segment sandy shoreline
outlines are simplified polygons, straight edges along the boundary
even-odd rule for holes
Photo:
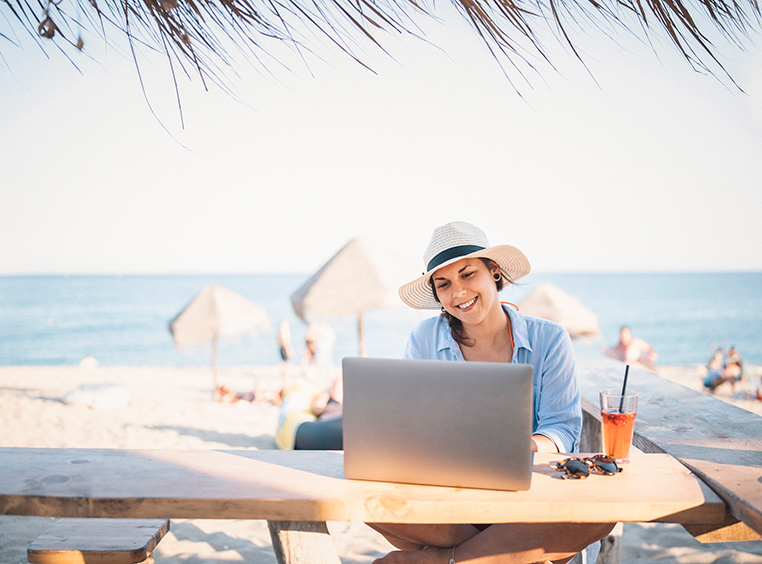
[[[76,367],[0,367],[0,447],[71,447],[112,448],[273,449],[278,407],[265,403],[222,404],[211,401],[212,376],[209,368],[135,367],[103,367],[87,370]],[[203,562],[236,562],[275,563],[265,521],[176,520],[154,555],[157,564],[199,564]],[[622,561],[627,563],[657,560],[662,564],[691,563],[762,563],[762,542],[701,545],[677,525],[660,524],[649,525],[627,524],[624,528]],[[391,549],[389,543],[360,523],[328,523],[343,563],[367,563]],[[26,546],[53,521],[48,518],[0,516],[0,564],[26,563]],[[239,392],[251,391],[257,381],[266,386],[277,386],[280,376],[278,367],[221,368],[220,382]],[[663,367],[660,375],[698,390],[702,388],[696,367]],[[729,391],[718,390],[715,396],[762,415],[762,402],[732,397]],[[87,394],[87,386],[110,384],[111,393]],[[754,382],[746,382],[743,389],[751,389]],[[75,403],[63,403],[64,397]]]

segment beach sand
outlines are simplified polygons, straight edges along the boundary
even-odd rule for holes
[[[174,448],[179,449],[273,449],[278,407],[267,403],[218,403],[211,400],[212,377],[210,368],[132,367],[0,367],[0,447]],[[265,521],[229,520],[172,520],[171,530],[154,553],[156,564],[188,564],[242,562],[276,564]],[[624,524],[622,563],[654,561],[664,564],[762,563],[762,542],[701,545],[677,524]],[[385,540],[362,523],[328,523],[343,564],[371,562],[393,548]],[[0,564],[26,563],[26,546],[55,521],[51,518],[0,516]],[[277,387],[280,377],[278,367],[221,368],[219,382],[238,392],[251,391],[258,380],[265,387]],[[661,375],[693,388],[701,389],[696,367],[668,367],[660,370]],[[719,390],[716,396],[762,414],[762,402],[732,398],[729,391]],[[322,375],[329,382],[331,373]]]

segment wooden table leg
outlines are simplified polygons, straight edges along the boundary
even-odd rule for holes
[[[268,521],[268,525],[276,558],[279,564],[341,564],[331,537],[325,522],[273,521]]]

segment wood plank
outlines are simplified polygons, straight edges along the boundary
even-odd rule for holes
[[[321,522],[268,521],[268,525],[276,558],[279,564],[341,564],[326,524]]]
[[[727,504],[731,515],[762,535],[762,489],[760,485],[762,473],[762,417],[707,395],[674,383],[642,370],[630,369],[627,388],[639,392],[638,414],[636,418],[634,444],[644,452],[665,452],[677,458],[707,483]],[[577,365],[582,387],[583,408],[596,414],[598,392],[601,388],[621,386],[624,370],[622,363],[608,359],[579,359]]]
[[[134,564],[147,560],[159,542],[169,530],[169,521],[164,519],[90,519],[69,518],[60,520],[42,534],[29,545],[27,552],[29,562],[35,564],[84,564],[96,562],[114,564]]]
[[[415,523],[504,522],[574,522],[659,521],[694,523],[718,523],[724,519],[724,504],[683,466],[665,454],[635,456],[622,474],[608,477],[595,474],[583,481],[562,480],[550,465],[559,455],[536,455],[531,490],[522,493],[347,480],[343,475],[343,453],[334,451],[262,451],[59,449],[4,448],[0,450],[0,513],[48,516],[237,519],[265,519],[275,521],[353,521]]]

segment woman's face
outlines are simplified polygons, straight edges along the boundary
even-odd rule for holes
[[[434,272],[432,279],[437,297],[446,311],[459,319],[465,324],[475,325],[484,320],[493,307],[499,306],[497,289],[493,273],[480,258],[466,258],[446,266]]]

